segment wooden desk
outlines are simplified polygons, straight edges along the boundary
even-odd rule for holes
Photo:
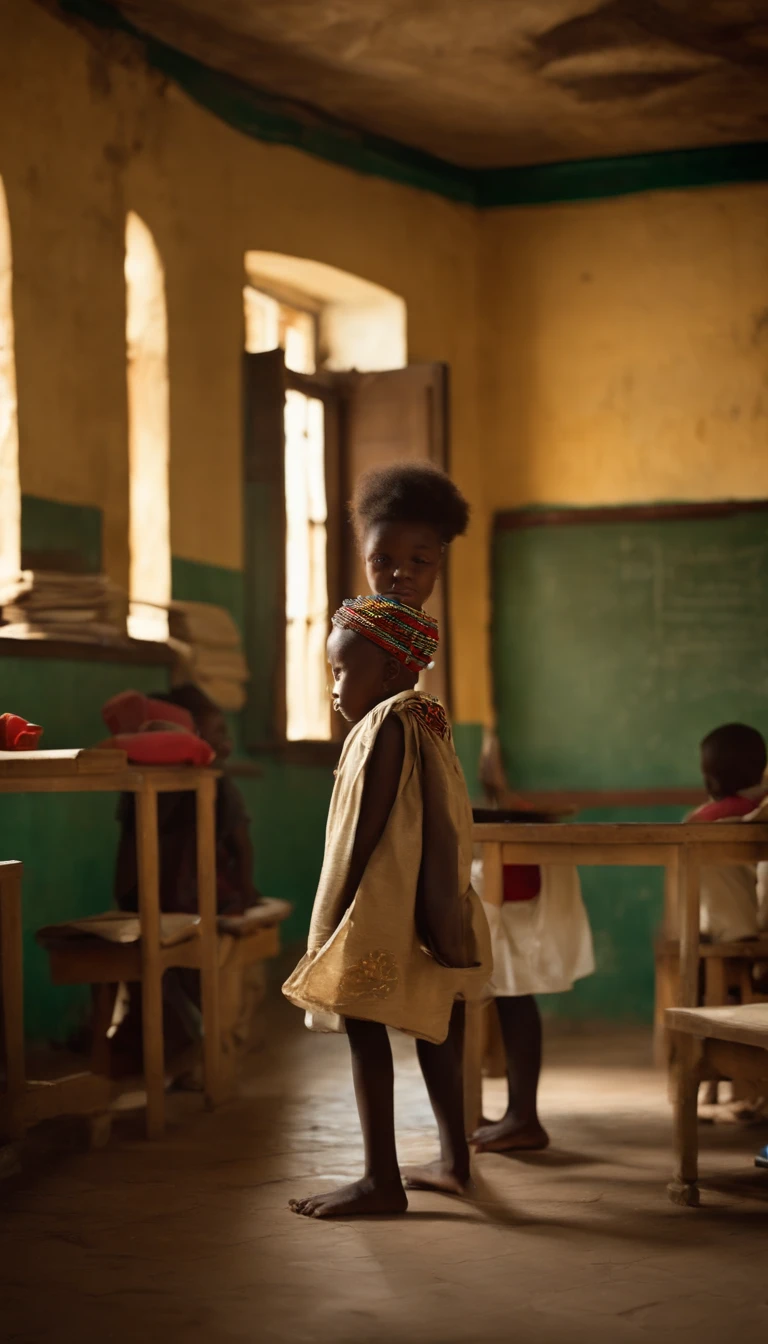
[[[665,868],[664,935],[680,941],[680,1007],[695,1008],[698,996],[700,875],[701,865],[759,861],[768,857],[768,824],[736,822],[712,824],[693,823],[651,824],[628,823],[558,824],[478,823],[473,826],[473,839],[483,850],[485,902],[502,904],[504,864],[607,866],[659,866]],[[467,1122],[481,1113],[481,1029],[479,1013],[469,1013],[465,1066]]]
[[[157,799],[161,792],[196,792],[198,905],[200,921],[202,1014],[205,1027],[203,1046],[206,1102],[212,1108],[220,1099],[219,1070],[220,1042],[216,911],[215,820],[216,770],[187,767],[141,767],[129,764],[124,752],[105,750],[74,750],[0,753],[0,793],[130,792],[136,796],[137,855],[141,944],[144,1074],[147,1093],[147,1135],[155,1138],[164,1128],[164,1061],[162,1023],[162,988],[163,962],[160,938],[159,858]],[[21,933],[18,929],[18,959],[21,966]]]

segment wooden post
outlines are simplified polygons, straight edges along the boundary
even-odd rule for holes
[[[667,1187],[669,1196],[673,1203],[697,1208],[699,1201],[698,1176],[698,1128],[697,1107],[701,1045],[696,1039],[687,1034],[675,1033],[675,1065],[676,1069],[674,1113],[676,1165],[675,1175]]]
[[[26,1084],[24,1040],[22,916],[21,907],[21,882],[23,867],[21,862],[0,862],[0,983],[2,990],[3,1033],[6,1071],[7,1115],[7,1137],[11,1140],[23,1137],[25,1128],[23,1104]]]
[[[219,1104],[220,1087],[221,1028],[220,1024],[215,849],[215,818],[216,778],[212,775],[202,775],[196,793],[197,873],[201,947],[201,997],[203,1024],[204,1079],[206,1102],[210,1109]]]
[[[675,848],[667,856],[664,871],[664,905],[662,935],[665,939],[671,940],[679,938],[680,920],[679,863],[680,853],[679,848]]]
[[[472,1133],[482,1119],[482,1073],[486,1034],[485,1030],[487,1007],[484,1003],[467,1003],[464,1052],[464,1079],[465,1123],[468,1134]],[[503,897],[503,872],[502,845],[498,842],[484,842],[482,846],[483,874],[483,900],[489,904],[501,905]]]
[[[165,1116],[162,970],[160,936],[159,844],[158,836],[157,791],[153,781],[145,775],[140,789],[136,794],[139,907],[141,930],[143,1044],[144,1073],[147,1096],[146,1128],[148,1139],[159,1137],[163,1133]]]
[[[698,1005],[699,979],[700,905],[700,857],[698,847],[684,844],[680,846],[678,862],[678,901],[680,937],[680,997],[678,1006],[694,1008]]]

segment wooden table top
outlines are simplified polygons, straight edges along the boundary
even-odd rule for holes
[[[654,846],[673,846],[689,843],[716,848],[725,844],[768,844],[768,822],[747,823],[740,821],[711,823],[476,823],[473,827],[473,839],[478,843],[563,845]]]
[[[0,752],[0,793],[40,792],[137,792],[149,781],[160,793],[195,790],[203,777],[219,776],[221,771],[191,766],[145,766],[129,763],[125,752],[111,749],[77,749],[19,752]]]

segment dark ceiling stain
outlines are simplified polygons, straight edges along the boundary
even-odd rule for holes
[[[768,71],[768,13],[764,4],[755,4],[756,16],[738,23],[723,23],[721,6],[711,3],[693,4],[688,0],[608,0],[592,12],[569,19],[532,39],[528,56],[529,66],[586,101],[641,97],[657,90],[689,82],[716,65],[733,67],[752,76],[759,71]],[[687,64],[678,69],[640,70],[629,68],[622,72],[620,52],[629,49],[647,55],[662,45],[670,52],[677,48]],[[578,58],[596,57],[616,51],[616,70],[608,74],[580,75],[556,68],[559,63]],[[690,66],[691,57],[700,59],[702,64]]]
[[[698,78],[701,72],[695,69],[673,71],[634,71],[624,74],[620,72],[579,76],[562,76],[556,80],[559,86],[570,91],[583,102],[600,102],[631,98],[638,99],[666,89],[674,88]]]

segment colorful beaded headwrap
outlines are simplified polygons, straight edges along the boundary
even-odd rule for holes
[[[424,612],[407,606],[396,599],[385,596],[371,595],[344,600],[343,606],[333,615],[333,623],[336,627],[352,630],[373,642],[407,666],[423,671],[430,665],[439,642],[438,626],[436,621]]]

